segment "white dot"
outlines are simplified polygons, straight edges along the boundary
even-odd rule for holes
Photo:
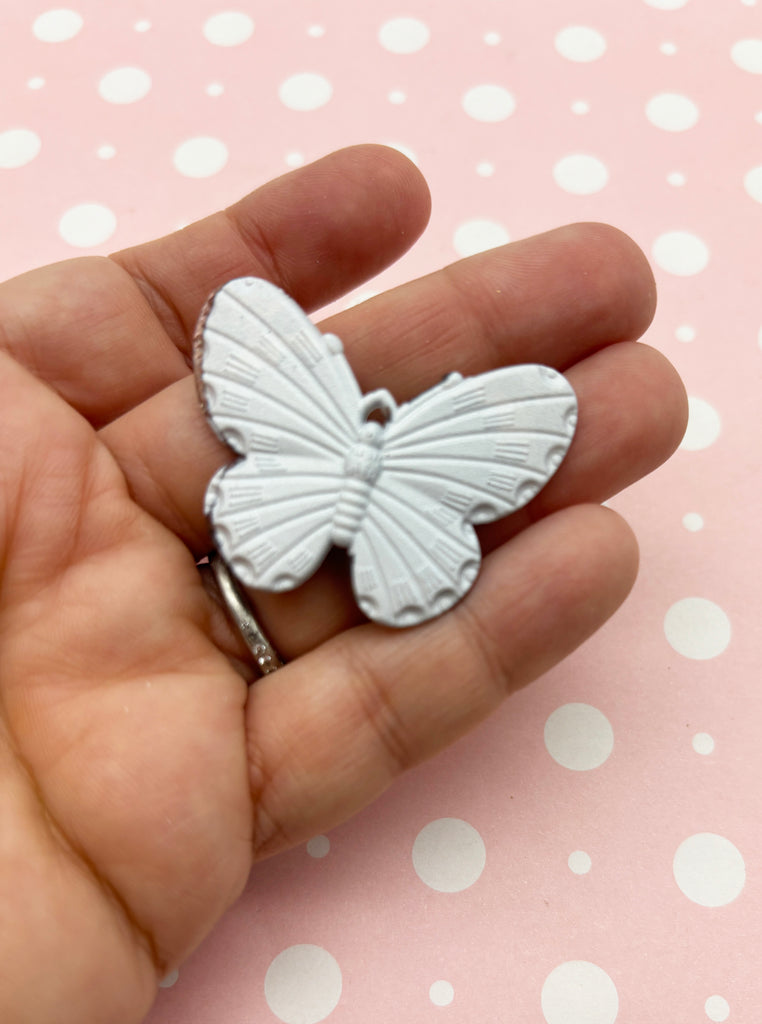
[[[692,396],[688,396],[688,403],[689,411],[687,428],[680,444],[681,449],[689,451],[696,451],[705,449],[715,442],[721,433],[722,424],[720,415],[712,405],[703,399]]]
[[[321,25],[315,24],[308,27],[307,32],[310,37],[315,38],[319,38],[325,35],[325,28]]]
[[[312,857],[318,859],[324,858],[330,851],[330,841],[328,837],[324,835],[319,835],[311,838],[307,843],[306,847],[308,854]]]
[[[409,54],[421,50],[428,42],[430,38],[430,32],[428,26],[423,22],[417,19],[409,17],[399,17],[388,21],[383,24],[378,34],[379,43],[388,51],[399,54]]]
[[[96,203],[86,203],[69,208],[60,218],[58,228],[60,236],[69,244],[79,248],[88,248],[100,245],[111,237],[116,229],[117,221],[113,212],[104,205]]]
[[[699,833],[686,838],[677,849],[673,862],[673,872],[676,883],[685,896],[693,902],[706,907],[724,906],[734,901],[743,892],[746,876],[744,859],[735,845],[723,836],[712,833]]]
[[[448,982],[444,980],[438,980],[431,985],[429,991],[429,997],[432,1003],[437,1006],[446,1006],[452,1004],[454,997],[454,990],[452,985]]]
[[[758,111],[754,116],[755,122],[759,124],[762,124],[762,111]]]
[[[748,171],[744,178],[744,186],[746,191],[750,197],[759,203],[762,203],[762,166],[758,166]]]
[[[677,52],[677,47],[674,43],[668,42],[663,42],[659,48],[661,53],[668,56],[674,56]]]
[[[401,90],[393,90],[388,93],[388,100],[392,103],[396,105],[403,104],[406,100],[406,94]]]
[[[149,31],[151,27],[151,22],[147,20],[143,19],[136,22],[134,26],[134,30],[140,33],[143,33]]]
[[[42,88],[45,84],[45,79],[40,76],[34,76],[28,80],[27,84],[28,88],[35,90]]]
[[[704,755],[709,755],[714,751],[715,747],[714,739],[711,735],[702,732],[694,735],[692,739],[692,746],[695,752]]]
[[[291,76],[281,83],[279,90],[279,96],[282,103],[289,109],[300,111],[310,111],[320,108],[329,102],[334,91],[329,80],[318,73],[302,72]]]
[[[613,730],[606,716],[596,708],[585,703],[569,703],[554,710],[546,721],[544,729],[544,743],[551,757],[563,767],[577,771],[585,771],[597,768],[607,760],[613,750],[614,742]]]
[[[742,70],[755,74],[762,74],[762,39],[756,38],[738,40],[731,48],[731,58],[734,64]]]
[[[547,1024],[614,1024],[618,1014],[619,1003],[617,989],[608,974],[596,964],[586,961],[568,961],[557,966],[547,977],[542,985],[541,1002],[542,1011]]]
[[[557,185],[566,192],[577,195],[588,195],[601,191],[606,185],[609,178],[608,170],[605,164],[596,157],[584,154],[570,154],[559,160],[553,167],[553,176]]]
[[[681,172],[670,172],[667,176],[667,181],[671,186],[680,187],[686,184],[686,176]]]
[[[173,987],[179,978],[179,971],[176,969],[168,973],[159,983],[159,987],[164,989]]]
[[[478,164],[476,168],[476,173],[482,177],[490,177],[494,175],[495,171],[495,167],[493,163],[487,161],[483,161]]]
[[[578,115],[583,115],[590,112],[590,104],[584,100],[577,100],[572,102],[571,107],[572,112]]]
[[[728,1003],[722,996],[717,995],[713,995],[707,998],[704,1006],[707,1017],[714,1022],[722,1022],[726,1021],[730,1013],[730,1007]]]
[[[568,861],[568,865],[571,871],[578,875],[586,874],[590,871],[592,863],[590,856],[584,851],[577,850],[572,852],[569,856]]]
[[[105,160],[112,159],[116,154],[116,148],[110,144],[104,144],[99,146],[96,152],[98,158]]]
[[[649,6],[653,8],[665,10],[675,10],[684,7],[688,2],[688,0],[645,0],[645,3]]]
[[[418,161],[417,154],[407,145],[395,141],[385,140],[384,144],[389,146],[406,156],[409,160],[417,165]]]
[[[149,91],[151,87],[151,79],[149,74],[142,69],[135,67],[123,67],[112,70],[102,77],[98,85],[98,91],[101,97],[108,102],[116,104],[127,104],[135,102],[143,98]]]
[[[217,82],[211,82],[206,88],[206,94],[212,97],[218,97],[224,94],[224,87],[221,83]]]
[[[694,512],[690,512],[683,515],[682,522],[685,528],[690,532],[698,532],[704,527],[704,520],[700,514]]]
[[[265,999],[270,1009],[283,1024],[317,1024],[331,1014],[339,1002],[342,989],[342,977],[340,968],[333,956],[320,946],[308,944],[290,946],[275,957],[268,968],[264,983]]]
[[[189,139],[177,146],[174,153],[173,162],[176,169],[185,176],[193,178],[203,178],[211,176],[219,172],[227,164],[228,154],[227,148],[221,140],[211,137],[203,136]]]
[[[286,155],[286,164],[292,168],[297,168],[303,166],[306,158],[301,152],[291,152]]]
[[[12,169],[28,164],[37,156],[41,148],[41,140],[35,132],[28,129],[19,128],[5,131],[0,134],[0,169]]]
[[[652,256],[657,265],[669,273],[679,276],[691,276],[699,273],[705,269],[709,261],[710,254],[706,243],[698,236],[690,232],[678,230],[663,233],[655,241],[652,248]]]
[[[694,341],[696,337],[696,329],[690,325],[679,325],[675,331],[675,336],[679,341],[687,343]]]
[[[508,233],[504,227],[498,222],[486,219],[472,219],[459,225],[454,233],[453,244],[456,251],[460,256],[469,256],[505,244],[510,241]]]
[[[512,115],[516,106],[515,100],[511,93],[502,86],[487,84],[483,84],[469,89],[462,98],[462,105],[468,116],[480,122],[493,123],[502,121]]]
[[[558,32],[554,41],[555,48],[559,54],[569,60],[576,62],[589,62],[599,59],[606,52],[607,46],[604,36],[595,29],[584,26],[569,26]]]
[[[697,597],[688,597],[678,601],[669,608],[664,619],[664,631],[667,640],[674,650],[685,657],[695,660],[706,660],[719,656],[728,647],[731,637],[731,625],[727,615],[721,607],[709,599]]]
[[[449,893],[460,892],[473,885],[482,874],[486,861],[486,849],[480,833],[466,821],[454,818],[441,818],[428,823],[419,833],[414,842],[412,856],[414,869],[423,882],[436,891]]]
[[[35,19],[32,29],[34,35],[41,41],[54,43],[67,41],[79,33],[83,25],[83,19],[79,13],[69,9],[54,9],[41,14]]]
[[[675,132],[681,132],[690,129],[698,122],[699,112],[697,105],[688,97],[675,93],[662,93],[652,97],[646,105],[645,112],[648,119],[654,126],[666,131]]]
[[[500,44],[501,40],[501,36],[498,32],[494,31],[489,31],[484,34],[483,39],[486,44],[491,46],[495,46]]]
[[[203,34],[207,41],[217,46],[230,47],[244,44],[252,35],[255,27],[252,19],[246,13],[235,11],[226,11],[213,15],[206,20],[203,27]]]

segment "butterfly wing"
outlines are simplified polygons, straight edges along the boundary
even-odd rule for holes
[[[473,525],[503,517],[527,503],[551,477],[565,456],[575,429],[577,404],[573,389],[562,375],[547,367],[530,365],[504,368],[465,380],[457,374],[397,410],[386,430],[382,472],[375,483],[368,511],[353,546],[353,583],[359,604],[370,618],[388,625],[416,625],[448,609],[472,587],[482,558]]]
[[[357,432],[361,393],[337,337],[321,334],[295,302],[271,283],[255,278],[239,278],[228,283],[213,296],[201,318],[194,348],[194,361],[201,400],[216,434],[243,458],[215,474],[206,493],[205,506],[221,555],[245,585],[268,590],[290,589],[309,577],[323,560],[330,544],[333,512],[343,476],[344,457]]]

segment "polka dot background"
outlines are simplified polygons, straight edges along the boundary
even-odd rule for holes
[[[631,234],[652,258],[661,299],[648,340],[676,363],[690,394],[690,423],[680,449],[668,466],[611,502],[634,526],[642,547],[642,572],[630,601],[603,631],[567,662],[515,697],[474,735],[408,777],[357,819],[255,869],[246,892],[190,961],[165,978],[149,1024],[199,1024],[210,1020],[292,1024],[511,1020],[552,1024],[758,1020],[762,989],[754,951],[762,948],[761,621],[760,414],[762,407],[762,0],[550,0],[382,3],[178,0],[72,0],[69,8],[4,2],[0,70],[0,269],[6,277],[47,261],[119,248],[175,228],[228,203],[265,180],[348,143],[376,140],[397,147],[419,164],[433,188],[431,228],[412,252],[359,294],[375,291],[479,250],[574,220],[607,220]]]

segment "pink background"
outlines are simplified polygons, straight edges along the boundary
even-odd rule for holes
[[[0,70],[0,269],[5,277],[44,262],[121,247],[170,230],[235,199],[264,180],[345,144],[372,140],[397,146],[417,161],[433,188],[432,224],[414,251],[360,294],[376,291],[484,247],[578,219],[608,220],[631,234],[653,259],[661,305],[648,339],[678,365],[691,397],[691,422],[682,448],[664,469],[610,503],[630,520],[642,544],[642,571],[632,597],[607,627],[569,661],[511,700],[491,722],[404,781],[352,823],[255,869],[245,894],[198,952],[162,989],[149,1024],[253,1024],[495,1022],[566,1024],[753,1022],[761,1015],[762,885],[759,457],[762,321],[762,5],[755,0],[511,0],[377,2],[248,0],[227,6],[201,0],[71,0],[70,13],[3,0]]]

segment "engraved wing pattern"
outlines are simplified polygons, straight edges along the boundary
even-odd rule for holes
[[[449,609],[470,589],[479,571],[481,552],[474,526],[508,515],[528,502],[557,470],[571,442],[576,424],[577,399],[567,379],[552,369],[534,364],[503,368],[471,378],[455,374],[400,408],[384,390],[363,396],[335,335],[322,335],[296,303],[275,286],[255,278],[234,279],[214,295],[201,317],[193,357],[201,398],[216,434],[242,457],[213,476],[204,505],[221,555],[244,584],[264,590],[287,590],[299,585],[317,569],[333,542],[347,546],[352,560],[352,583],[359,605],[369,618],[392,627],[419,624]],[[380,407],[389,417],[383,428],[366,420]]]
[[[201,318],[194,348],[194,363],[201,398],[215,433],[243,458],[215,473],[206,492],[205,507],[221,555],[243,584],[269,590],[288,590],[307,579],[323,560],[331,544],[331,526],[337,494],[342,484],[346,452],[357,434],[361,393],[336,336],[321,334],[295,302],[271,283],[255,278],[240,278],[230,282],[214,294]]]
[[[415,624],[447,610],[469,590],[480,568],[481,552],[473,524],[485,523],[509,514],[526,504],[557,470],[571,442],[576,424],[577,402],[570,384],[556,370],[534,364],[503,368],[468,379],[454,373],[439,385],[397,409],[384,434],[383,470],[374,484],[372,500],[353,546],[353,583],[358,602],[369,617],[396,626]]]

